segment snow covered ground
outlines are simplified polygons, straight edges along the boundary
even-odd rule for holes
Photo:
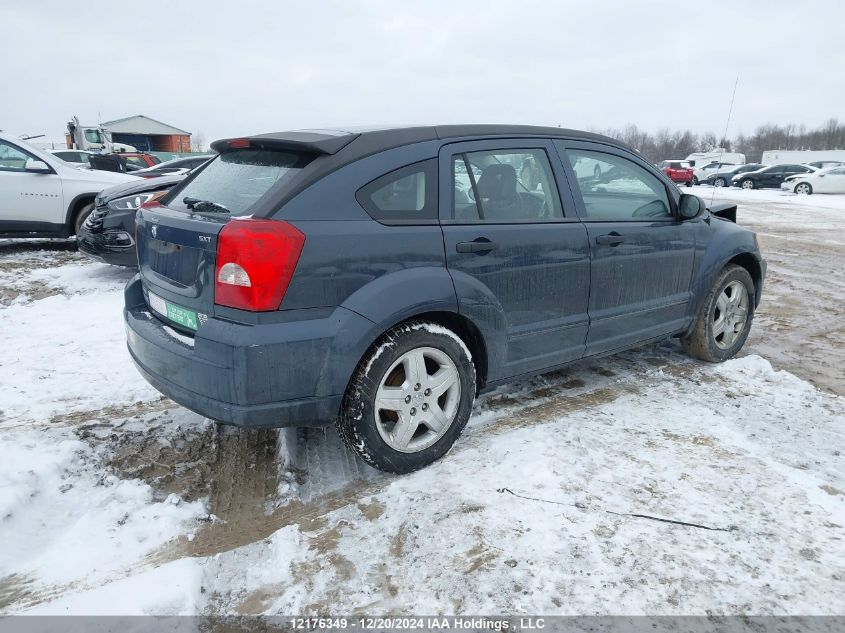
[[[406,477],[389,477],[365,467],[344,451],[333,430],[242,431],[222,429],[158,396],[133,369],[123,344],[122,287],[131,273],[88,261],[63,244],[0,242],[0,600],[0,613],[218,614],[434,613],[657,614],[845,614],[845,401],[843,311],[845,260],[845,198],[734,190],[715,193],[740,202],[739,220],[759,231],[771,273],[746,356],[718,366],[688,360],[674,341],[572,367],[482,396],[462,439],[441,463]],[[694,190],[709,199],[709,187]]]

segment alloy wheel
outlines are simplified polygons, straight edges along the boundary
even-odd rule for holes
[[[746,325],[748,317],[748,294],[744,285],[739,281],[732,281],[721,292],[716,302],[712,319],[712,333],[715,344],[721,349],[728,349],[732,347],[742,333]]]
[[[396,451],[410,453],[421,451],[437,442],[453,424],[461,399],[461,383],[457,366],[446,353],[431,347],[421,347],[409,351],[398,358],[385,373],[376,392],[374,411],[376,427],[383,440]]]
[[[808,195],[810,192],[810,188],[808,184],[804,183],[801,183],[797,185],[795,189],[795,193],[799,194]]]

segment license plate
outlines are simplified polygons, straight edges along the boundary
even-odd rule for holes
[[[148,292],[148,298],[149,304],[153,310],[174,322],[187,328],[194,330],[198,330],[197,312],[187,309],[167,301],[151,292]]]

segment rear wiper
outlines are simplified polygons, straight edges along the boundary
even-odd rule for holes
[[[218,203],[212,201],[202,200],[191,197],[184,197],[182,201],[186,206],[189,209],[200,212],[209,212],[230,213],[230,210]]]

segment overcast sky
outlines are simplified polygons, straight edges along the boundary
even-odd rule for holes
[[[664,126],[722,133],[736,76],[739,80],[729,137],[767,122],[818,125],[831,117],[845,118],[845,2],[674,0],[670,2],[497,0],[293,2],[139,0],[134,2],[86,1],[3,2],[0,11],[2,54],[0,58],[0,130],[61,137],[69,117],[77,114],[84,125],[141,113],[203,136],[208,141],[227,136],[291,129],[391,123],[501,122],[552,125],[582,129],[618,127],[631,122],[651,132]]]

